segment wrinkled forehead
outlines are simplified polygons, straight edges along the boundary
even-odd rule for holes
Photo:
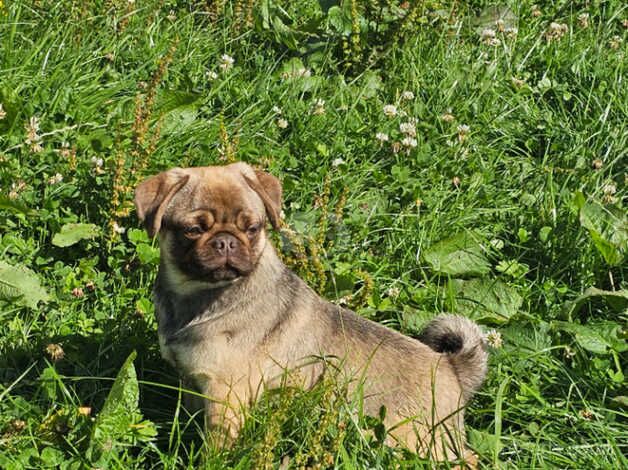
[[[201,168],[188,169],[190,177],[185,186],[174,197],[170,208],[184,208],[191,211],[196,210],[208,210],[215,212],[215,216],[219,215],[229,218],[230,214],[235,217],[238,212],[249,211],[262,215],[265,211],[262,200],[246,181],[240,172],[228,167],[205,167]]]

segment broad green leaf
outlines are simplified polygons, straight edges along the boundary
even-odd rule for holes
[[[624,260],[626,251],[628,251],[628,219],[625,212],[610,206],[604,206],[596,202],[587,202],[583,194],[579,191],[574,197],[574,204],[579,210],[579,219],[582,226],[587,229],[594,244],[607,263],[612,266],[620,265]]]
[[[557,328],[573,335],[576,342],[583,348],[591,352],[598,354],[606,354],[609,348],[619,353],[628,350],[628,346],[625,339],[622,335],[622,328],[618,323],[609,321],[591,323],[584,325],[572,322],[557,321],[553,323]]]
[[[514,288],[498,280],[482,279],[473,279],[469,280],[451,279],[448,285],[454,301],[452,306],[452,310],[476,320],[488,320],[492,322],[503,323],[518,312],[523,303],[523,299]]]
[[[98,415],[93,427],[88,452],[88,458],[94,463],[105,464],[118,443],[133,443],[140,435],[148,438],[154,436],[154,425],[149,421],[141,421],[141,415],[138,408],[139,400],[139,387],[133,362],[137,353],[133,351],[126,360],[120,370],[106,399],[102,409]]]
[[[14,301],[18,303],[32,308],[36,308],[39,301],[46,302],[49,300],[49,296],[45,289],[41,286],[39,278],[36,273],[25,267],[21,266],[12,266],[0,260],[0,299]]]
[[[468,430],[468,437],[470,446],[481,455],[490,455],[496,448],[500,450],[503,446],[498,436],[495,436],[494,434],[470,428]]]
[[[440,241],[426,249],[423,253],[423,259],[435,273],[455,276],[468,276],[483,275],[490,272],[490,265],[484,254],[484,250],[471,233],[459,233],[450,238]]]
[[[7,210],[12,212],[16,212],[25,214],[29,214],[33,211],[27,207],[19,202],[2,195],[0,195],[0,210]]]
[[[565,312],[570,316],[576,311],[577,311],[586,303],[597,298],[602,299],[610,305],[614,310],[618,312],[622,311],[628,307],[628,290],[606,291],[594,287],[590,287],[580,296],[574,300],[565,304]]]
[[[91,239],[97,236],[100,232],[97,226],[93,224],[77,223],[70,223],[62,226],[60,232],[54,235],[52,240],[52,244],[58,247],[65,247],[73,245],[84,239]]]
[[[158,265],[160,257],[160,253],[159,249],[148,244],[141,243],[136,246],[136,250],[138,257],[143,264],[147,264]]]
[[[177,107],[163,115],[161,122],[161,131],[163,135],[168,135],[183,132],[195,122],[197,116],[198,106],[194,104]]]

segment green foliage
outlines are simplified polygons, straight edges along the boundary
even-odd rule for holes
[[[152,440],[158,432],[150,421],[142,421],[138,411],[139,399],[139,387],[133,362],[137,356],[135,350],[123,364],[117,376],[92,429],[90,441],[86,456],[94,464],[100,466],[106,466],[116,457],[122,445],[135,445]]]
[[[478,320],[492,346],[489,379],[466,412],[471,446],[480,454],[480,468],[626,468],[627,239],[625,162],[628,156],[625,5],[621,2],[403,2],[398,0],[157,2],[38,0],[0,3],[0,468],[277,468],[289,456],[292,467],[357,468],[429,468],[434,464],[382,445],[381,417],[360,416],[329,383],[309,392],[293,391],[266,397],[247,422],[242,438],[222,452],[208,447],[200,419],[185,411],[177,373],[159,355],[151,291],[159,258],[157,240],[150,240],[132,211],[133,188],[142,178],[174,166],[209,165],[240,159],[280,176],[284,189],[285,230],[271,235],[284,260],[326,298],[356,308],[360,314],[412,335],[439,312],[459,312]]]
[[[45,302],[49,301],[49,296],[45,289],[41,285],[39,277],[31,270],[23,266],[13,266],[5,262],[0,260],[0,299],[15,302],[29,307],[35,309],[40,301]]]
[[[96,237],[99,232],[95,224],[73,223],[63,225],[58,233],[55,234],[52,239],[52,244],[58,247],[67,247],[75,244],[84,239],[91,239]]]

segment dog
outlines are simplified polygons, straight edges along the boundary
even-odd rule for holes
[[[483,382],[487,372],[487,350],[479,327],[469,319],[454,315],[440,315],[428,324],[418,341],[324,300],[283,264],[268,237],[267,222],[276,230],[281,226],[282,187],[278,178],[241,162],[228,165],[172,169],[146,179],[135,188],[136,212],[151,237],[158,236],[161,256],[154,288],[154,299],[161,355],[205,398],[205,418],[208,429],[218,430],[231,441],[236,438],[243,423],[245,410],[258,400],[263,391],[278,388],[285,384],[286,371],[298,371],[290,378],[307,389],[318,383],[331,368],[341,370],[352,391],[360,391],[365,414],[374,415],[385,405],[385,425],[389,431],[387,442],[435,459],[452,461],[465,453],[464,406]]]

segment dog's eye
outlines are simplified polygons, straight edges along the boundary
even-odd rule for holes
[[[249,236],[254,236],[260,230],[261,226],[261,224],[255,224],[248,227],[247,232]]]
[[[193,225],[195,226],[189,226],[184,228],[184,234],[187,236],[192,238],[200,236],[204,231],[202,227],[198,225]]]

